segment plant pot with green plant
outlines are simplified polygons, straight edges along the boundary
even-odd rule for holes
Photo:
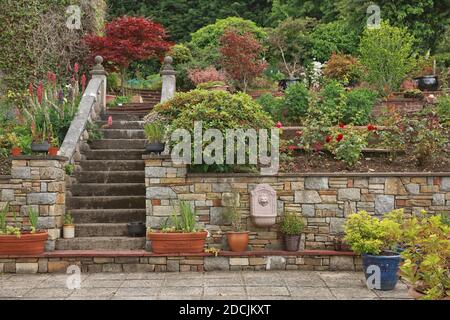
[[[400,268],[400,275],[404,281],[408,284],[410,294],[414,299],[429,300],[450,300],[450,272],[449,268],[450,254],[450,226],[445,218],[439,215],[431,215],[422,210],[421,214],[405,221],[403,225],[404,235],[402,240],[404,241],[404,249],[401,254],[404,262]]]
[[[246,251],[248,246],[249,240],[249,231],[243,231],[243,226],[242,221],[241,212],[238,208],[235,200],[233,200],[233,205],[227,208],[225,212],[225,218],[230,225],[231,223],[232,231],[226,232],[227,242],[230,250],[234,252],[242,252]]]
[[[164,142],[166,127],[163,121],[157,120],[150,123],[148,123],[144,126],[144,130],[148,143],[145,148],[146,152],[160,154],[164,151],[165,147],[165,142]]]
[[[148,230],[147,235],[148,240],[151,241],[151,246],[153,253],[162,254],[198,253],[204,252],[205,242],[208,232],[197,227],[196,218],[197,214],[191,207],[190,203],[181,201],[179,205],[180,214],[178,215],[174,209],[174,211],[171,217],[168,218],[161,227],[161,230],[157,231],[150,229]]]
[[[345,240],[354,252],[362,255],[364,273],[367,281],[367,285],[370,289],[385,290],[393,290],[397,284],[398,278],[397,274],[401,258],[399,254],[394,251],[398,245],[402,237],[402,232],[403,210],[396,210],[385,214],[382,219],[375,218],[365,211],[349,215],[345,224]]]
[[[282,218],[280,224],[280,231],[282,232],[284,239],[285,247],[287,251],[298,251],[300,242],[301,234],[304,228],[304,223],[301,217],[294,213],[285,213]]]
[[[70,212],[67,212],[64,217],[63,232],[63,238],[66,239],[71,239],[75,237],[75,224],[74,226],[73,218]]]
[[[0,212],[0,255],[18,256],[25,255],[39,255],[43,253],[45,248],[45,243],[48,237],[48,233],[45,231],[37,231],[38,218],[38,214],[30,208],[28,212],[28,220],[30,224],[29,229],[19,225],[15,212],[13,215],[13,223],[8,223],[7,217],[9,213],[9,204],[7,204]]]
[[[51,146],[48,150],[48,155],[51,156],[57,156],[57,154],[59,150],[59,141],[57,137],[53,137],[51,140]]]

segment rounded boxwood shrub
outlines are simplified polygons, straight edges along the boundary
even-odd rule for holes
[[[365,125],[369,123],[369,119],[373,108],[377,101],[378,93],[372,90],[364,88],[357,88],[347,93],[347,99],[346,104],[343,109],[343,122],[347,124],[361,125]]]

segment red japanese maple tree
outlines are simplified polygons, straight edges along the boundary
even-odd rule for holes
[[[257,41],[251,33],[247,33],[241,34],[237,31],[229,28],[220,39],[220,44],[221,62],[222,66],[234,81],[235,80],[244,92],[247,90],[249,84],[257,77],[262,74],[267,67],[267,63],[260,58],[264,50],[263,46]]]
[[[151,20],[141,17],[133,17],[123,16],[105,24],[104,35],[100,36],[91,34],[86,36],[84,40],[90,49],[92,56],[100,55],[107,61],[111,63],[111,67],[120,70],[122,78],[122,95],[123,93],[124,77],[125,71],[132,61],[141,61],[156,57],[162,58],[165,52],[169,50],[173,44],[167,40],[168,36],[163,26]]]

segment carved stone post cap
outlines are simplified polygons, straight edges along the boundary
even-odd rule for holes
[[[166,56],[164,59],[164,63],[162,71],[161,70],[161,75],[175,75],[176,73],[172,65],[173,61],[173,58],[170,56]]]
[[[98,55],[98,56],[95,57],[95,63],[96,63],[91,71],[91,74],[94,75],[105,75],[107,74],[102,64],[104,60],[104,58],[103,57]]]

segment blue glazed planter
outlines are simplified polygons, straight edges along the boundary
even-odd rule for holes
[[[374,268],[379,267],[380,273],[380,277],[379,286],[375,285],[374,288],[375,289],[384,291],[393,290],[397,284],[398,278],[397,274],[401,260],[400,254],[394,253],[390,255],[382,255],[378,256],[365,254],[362,255],[363,267],[364,273],[367,281],[370,276],[373,281]],[[377,282],[370,282],[373,283]]]

